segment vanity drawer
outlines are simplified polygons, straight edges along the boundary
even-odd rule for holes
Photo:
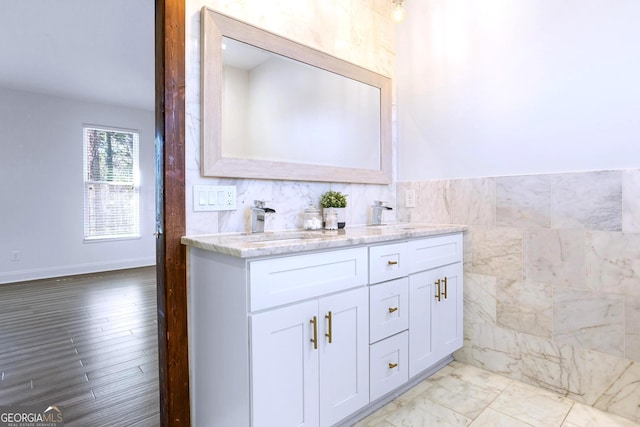
[[[369,283],[372,284],[395,279],[407,275],[409,265],[408,261],[407,242],[400,242],[402,243],[389,244],[369,247]]]
[[[249,263],[249,287],[250,311],[255,311],[323,295],[367,284],[367,248],[363,247],[309,254],[291,256],[254,261]]]
[[[408,381],[408,332],[406,331],[388,338],[370,346],[370,401],[373,401],[400,386]]]
[[[409,320],[409,303],[408,298],[409,290],[407,277],[398,279],[369,287],[369,302],[370,306],[369,310],[370,320],[370,344],[387,337],[403,331],[408,328]]]
[[[463,257],[463,242],[462,233],[457,234],[431,237],[427,238],[409,241],[407,244],[409,255],[409,274],[434,268],[462,261]]]

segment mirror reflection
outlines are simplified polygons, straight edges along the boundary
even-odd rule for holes
[[[222,48],[223,70],[222,156],[227,157],[314,164],[378,170],[380,166],[380,89],[267,51],[223,36]]]

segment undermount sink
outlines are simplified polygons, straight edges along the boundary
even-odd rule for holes
[[[391,223],[389,224],[371,224],[367,226],[371,227],[385,229],[406,230],[411,230],[417,228],[417,227],[410,224],[404,223]]]
[[[321,238],[321,235],[308,232],[289,232],[285,233],[244,233],[238,236],[231,237],[240,241],[251,243],[270,242],[293,242]]]

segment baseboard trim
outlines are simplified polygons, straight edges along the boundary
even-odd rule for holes
[[[0,273],[0,284],[5,284],[23,281],[45,279],[66,276],[124,269],[156,265],[156,259],[155,258],[141,258],[95,263],[69,265],[7,272]]]

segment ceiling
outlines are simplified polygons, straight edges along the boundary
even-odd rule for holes
[[[0,86],[14,89],[94,102],[126,106],[153,111],[155,105],[154,64],[154,0],[2,0],[0,11]]]

